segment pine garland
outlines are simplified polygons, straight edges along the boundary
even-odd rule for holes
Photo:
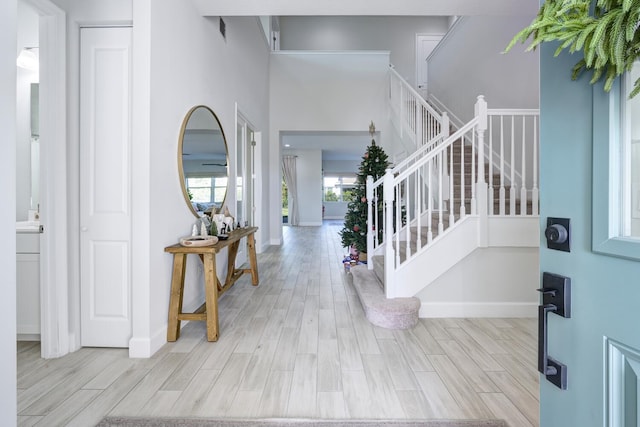
[[[532,40],[526,51],[534,50],[540,43],[555,41],[561,42],[555,52],[556,57],[566,48],[572,53],[583,50],[584,56],[572,69],[572,79],[576,80],[585,70],[592,70],[591,85],[605,77],[604,91],[610,91],[616,78],[632,69],[633,63],[640,57],[640,32],[638,26],[640,19],[640,0],[596,0],[594,5],[592,0],[547,0],[541,7],[537,16],[529,26],[518,33],[511,41],[505,51],[509,51],[517,42],[525,44],[531,36]],[[636,96],[640,91],[640,78],[636,82],[628,98]]]

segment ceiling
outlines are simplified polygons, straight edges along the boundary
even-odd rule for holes
[[[203,16],[275,16],[289,15],[296,16],[323,15],[400,16],[418,16],[491,15],[507,15],[527,13],[535,13],[538,9],[539,5],[538,1],[526,0],[382,0],[353,1],[337,0],[268,0],[192,0],[196,7]]]

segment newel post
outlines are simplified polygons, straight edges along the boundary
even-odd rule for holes
[[[475,107],[475,115],[478,121],[476,126],[477,140],[477,153],[478,159],[477,164],[476,201],[475,207],[479,220],[478,245],[481,247],[488,247],[488,190],[485,175],[485,144],[484,140],[485,136],[485,132],[488,126],[487,104],[482,95],[479,95]],[[474,208],[472,203],[472,209]]]
[[[375,209],[376,209],[373,191],[373,177],[369,175],[366,179],[366,189],[367,213],[367,253],[369,256],[367,264],[367,268],[372,271],[373,267],[372,257],[374,250],[374,242],[375,224],[373,219],[375,214]]]
[[[394,214],[393,216],[395,194],[393,173],[391,169],[387,169],[383,182],[384,204],[385,214],[384,236],[383,240],[385,245],[384,281],[385,293],[388,298],[393,298],[395,294],[394,278],[395,266],[395,254],[392,241],[393,237],[393,225]]]

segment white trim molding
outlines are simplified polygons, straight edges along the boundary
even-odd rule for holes
[[[419,318],[446,318],[450,317],[459,318],[474,318],[478,317],[493,318],[535,318],[537,315],[537,304],[525,302],[482,302],[478,303],[474,302],[465,303],[451,302],[442,302],[434,303],[422,302],[419,312]]]

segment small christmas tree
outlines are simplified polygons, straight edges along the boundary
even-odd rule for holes
[[[341,240],[344,247],[349,247],[354,246],[359,252],[366,252],[367,248],[367,214],[368,202],[366,198],[366,182],[367,176],[372,176],[375,181],[385,174],[386,170],[389,166],[388,157],[382,148],[376,145],[373,137],[375,133],[375,127],[372,121],[369,128],[372,138],[371,145],[367,147],[360,165],[352,200],[348,205],[348,209],[345,218],[344,228],[340,232]]]

